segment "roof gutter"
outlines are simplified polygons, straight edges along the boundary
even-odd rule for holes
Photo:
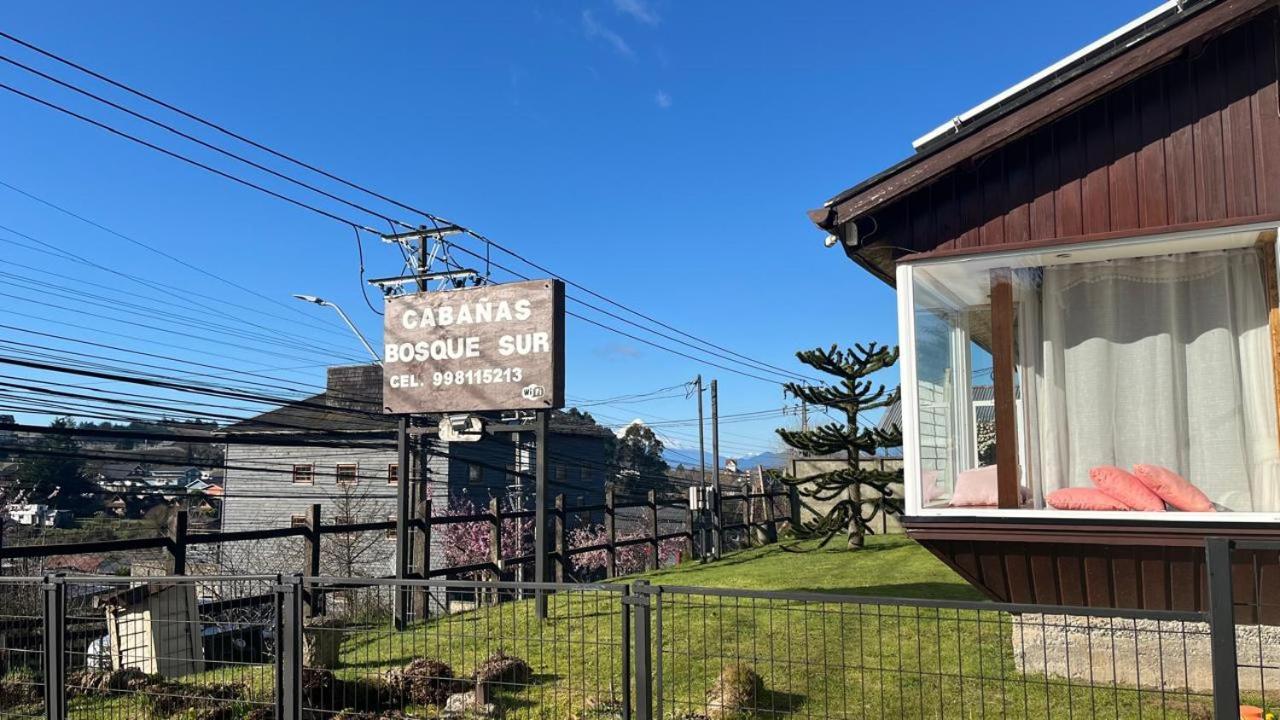
[[[912,146],[917,151],[935,141],[957,131],[962,127],[991,109],[1085,60],[1099,51],[1109,48],[1120,40],[1168,14],[1181,12],[1186,0],[1168,0],[1161,5],[1038,72],[1026,79],[968,110],[913,141]],[[1140,36],[1131,41],[1142,40]]]

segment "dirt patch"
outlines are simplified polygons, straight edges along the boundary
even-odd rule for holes
[[[393,671],[388,676],[389,683],[398,690],[407,702],[419,705],[443,706],[449,695],[463,689],[465,684],[456,679],[453,669],[446,663],[430,658],[416,658],[399,670]]]
[[[327,669],[303,669],[302,682],[302,693],[304,706],[312,710],[335,711],[350,711],[360,713],[382,713],[397,705],[399,693],[386,681],[374,678],[349,680],[338,678]]]
[[[739,663],[725,666],[717,679],[707,693],[707,716],[713,720],[723,720],[751,712],[757,707],[758,699],[765,689],[761,676],[750,665]]]
[[[478,666],[475,671],[475,682],[484,683],[528,684],[532,678],[532,669],[528,663],[519,657],[506,654],[501,650],[491,655]]]
[[[186,711],[194,711],[194,715],[201,720],[223,720],[233,704],[248,697],[248,687],[242,683],[222,683],[196,684],[167,680],[156,680],[139,689],[143,701],[155,715],[167,717]]]
[[[135,668],[129,668],[118,670],[100,670],[84,669],[69,673],[67,687],[69,696],[86,695],[104,695],[114,692],[140,691],[150,685],[163,682],[158,676],[150,676]]]

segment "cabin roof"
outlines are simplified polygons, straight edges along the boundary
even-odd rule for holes
[[[808,214],[817,226],[839,237],[849,257],[890,282],[892,261],[868,260],[861,251],[877,241],[871,238],[883,224],[889,208],[951,173],[980,164],[981,160],[1103,97],[1182,54],[1184,50],[1226,31],[1275,4],[1269,0],[1194,0],[1163,5],[959,116],[953,121],[917,140],[917,151],[904,160],[838,194]]]

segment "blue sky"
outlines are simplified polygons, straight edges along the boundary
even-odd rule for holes
[[[835,342],[896,341],[893,294],[823,243],[804,211],[910,153],[910,140],[1152,7],[1150,2],[1025,3],[705,2],[596,0],[559,3],[29,3],[4,7],[2,29],[410,204],[467,224],[574,281],[689,332],[765,362],[797,369],[794,350]],[[290,300],[291,293],[317,294],[340,303],[377,345],[381,321],[363,305],[353,231],[0,91],[0,180],[253,292],[247,292],[0,186],[0,325],[0,339],[91,352],[118,364],[129,355],[27,333],[34,330],[282,377],[299,387],[322,384],[324,363],[362,359],[361,348],[328,312]],[[719,377],[724,415],[782,406],[779,386],[713,369],[573,320],[568,325],[568,394],[575,399],[600,399],[672,386],[698,374]],[[0,80],[256,180],[259,175],[5,65]],[[689,419],[693,401],[664,397],[644,404],[592,406],[607,421]],[[771,429],[795,418],[773,417],[724,426],[725,456],[777,448]],[[2,53],[132,105],[136,102],[4,41]],[[364,245],[369,274],[398,273],[395,251],[368,239]],[[95,267],[35,251],[11,230],[75,253]],[[675,445],[690,445],[696,429],[675,424],[663,431]],[[264,178],[270,186],[302,197],[302,192]]]

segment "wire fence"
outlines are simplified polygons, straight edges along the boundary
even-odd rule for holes
[[[499,718],[728,720],[732,718],[1110,718],[1236,718],[1274,709],[1280,668],[1274,627],[1250,603],[1267,597],[1236,568],[1233,579],[1230,543],[1210,543],[1206,611],[1126,610],[655,585],[530,583],[428,579],[371,579],[288,576],[0,578],[0,717],[123,720],[217,720],[423,718]]]

